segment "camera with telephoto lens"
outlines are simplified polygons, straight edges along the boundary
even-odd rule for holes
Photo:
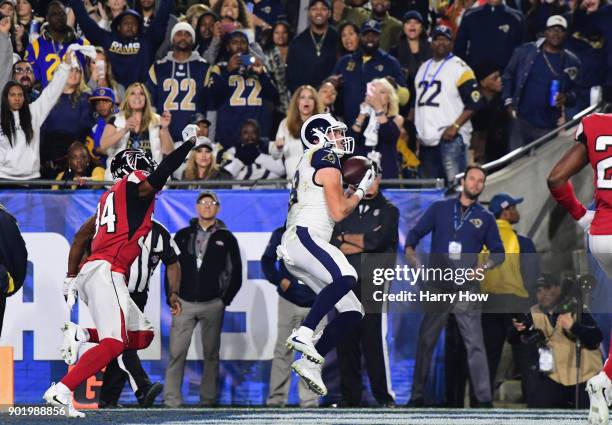
[[[542,330],[535,328],[532,318],[530,313],[517,313],[512,316],[513,320],[524,325],[525,329],[519,332],[520,339],[521,343],[526,344],[534,344],[538,346],[538,347],[542,347],[546,345],[545,343],[546,339],[544,334]]]

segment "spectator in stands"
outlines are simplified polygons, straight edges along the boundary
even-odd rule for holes
[[[605,76],[606,74],[605,82],[603,89],[603,100],[609,103],[612,102],[612,25],[609,24],[612,22],[612,4],[608,3],[599,8],[591,14],[588,19],[589,24],[592,29],[598,32],[603,36],[605,52],[607,58]]]
[[[527,34],[527,40],[534,41],[544,37],[544,33],[546,28],[546,24],[549,17],[555,15],[563,15],[568,11],[566,5],[559,0],[532,0],[530,9],[527,12],[525,18]]]
[[[494,62],[500,69],[504,69],[511,57],[515,48],[524,41],[524,22],[519,12],[505,5],[502,0],[488,0],[488,4],[466,12],[461,22],[455,41],[454,54],[466,61],[469,66],[473,67],[480,63],[489,62]]]
[[[574,105],[576,98],[576,92],[579,87],[580,62],[573,53],[562,47],[566,35],[567,23],[563,16],[555,15],[548,19],[544,40],[524,44],[517,48],[503,75],[503,98],[509,113],[513,118],[510,139],[510,151],[520,147],[542,136],[557,127],[561,122],[564,107]],[[557,81],[559,91],[551,97],[551,88],[553,81]]]
[[[588,311],[583,312],[579,321],[575,312],[565,310],[562,304],[562,286],[556,277],[544,274],[537,282],[537,305],[532,306],[529,314],[513,319],[514,329],[508,339],[511,344],[524,344],[533,351],[527,370],[531,373],[523,374],[524,386],[533,389],[526,400],[528,407],[541,408],[586,408],[589,404],[587,393],[585,388],[587,380],[600,372],[603,366],[599,346],[603,339],[602,331]],[[576,358],[576,340],[581,341],[581,361],[580,372],[577,381]],[[575,405],[575,387],[578,382],[579,407]],[[548,361],[542,361],[542,356],[547,356]]]
[[[89,88],[93,91],[100,87],[108,87],[113,89],[116,98],[116,102],[119,103],[122,101],[125,90],[125,88],[120,84],[115,79],[111,64],[108,60],[105,51],[100,47],[96,47],[96,59],[89,59],[89,72],[90,78],[87,84]]]
[[[535,293],[536,280],[540,276],[538,255],[533,241],[529,238],[520,234],[512,227],[520,222],[520,214],[516,206],[522,202],[523,198],[515,198],[507,193],[498,193],[492,197],[489,206],[489,211],[494,214],[506,255],[504,263],[492,270],[486,272],[481,285],[481,292],[489,294],[487,300],[483,303],[482,326],[490,376],[491,388],[495,388],[495,378],[502,355],[504,343],[512,328],[512,316],[529,310],[531,296]],[[513,360],[519,370],[524,370],[528,362],[528,353],[522,346],[513,346]]]
[[[414,79],[418,70],[422,63],[431,58],[431,46],[426,33],[422,15],[417,10],[411,10],[406,13],[403,18],[403,33],[398,44],[391,50],[390,54],[394,57],[398,59],[408,88],[410,92],[410,102],[412,106],[410,109],[414,108],[415,95],[414,84]],[[408,116],[412,116],[414,111]]]
[[[64,6],[60,1],[54,0],[49,3],[46,18],[46,22],[42,27],[40,33],[42,34],[28,46],[25,57],[32,65],[36,81],[40,82],[42,88],[46,87],[51,80],[58,64],[64,56],[69,45],[75,43],[83,45],[90,44],[82,38],[77,37],[73,29],[67,25],[67,17]],[[86,64],[83,57],[79,52],[77,56],[82,65]]]
[[[69,146],[67,153],[67,160],[66,167],[54,179],[63,182],[62,190],[67,188],[65,185],[67,181],[79,181],[79,185],[71,185],[69,190],[92,188],[89,186],[82,186],[85,181],[103,181],[105,172],[104,168],[97,166],[92,162],[87,149],[83,143],[76,141]],[[56,190],[61,187],[55,184],[51,190]]]
[[[319,88],[318,92],[318,96],[323,108],[323,112],[330,113],[334,115],[334,107],[337,97],[337,91],[335,86],[331,80],[325,80]]]
[[[263,254],[261,260],[261,268],[267,280],[277,287],[278,299],[277,336],[270,374],[270,388],[266,403],[267,407],[286,407],[292,378],[291,365],[296,354],[286,346],[286,340],[291,334],[292,330],[299,327],[309,312],[316,295],[307,285],[302,284],[287,271],[283,261],[277,259],[276,249],[280,245],[282,236],[287,228],[283,226],[274,230]],[[298,384],[299,403],[300,407],[319,407],[319,398],[314,392],[310,391],[304,381],[300,380]],[[326,326],[326,318],[317,326],[316,333]]]
[[[322,112],[323,108],[317,92],[312,86],[306,85],[298,88],[293,95],[290,102],[286,118],[282,120],[278,128],[275,141],[269,143],[269,151],[274,159],[282,159],[286,173],[288,179],[292,180],[295,174],[298,163],[304,151],[304,147],[301,140],[301,129],[304,122],[313,115]]]
[[[87,139],[87,148],[92,158],[105,168],[107,157],[100,147],[101,140],[107,121],[115,111],[116,105],[116,99],[114,91],[110,88],[106,87],[100,87],[94,91],[89,100],[92,104],[94,112],[94,124]]]
[[[23,26],[25,39],[27,41],[26,46],[40,35],[38,32],[40,28],[41,21],[33,15],[34,13],[32,0],[17,0],[16,4],[17,8],[17,24]]]
[[[228,180],[232,179],[232,175],[225,170],[220,168],[216,161],[213,143],[206,137],[200,136],[196,145],[192,150],[187,160],[186,166],[182,178],[184,180],[203,181],[224,180]],[[196,185],[188,187],[191,189],[195,189],[199,187]]]
[[[456,35],[460,24],[464,14],[472,8],[475,3],[475,0],[458,0],[451,3],[443,2],[437,3],[443,5],[440,9],[436,12],[441,15],[441,19],[439,20],[439,24],[447,26],[452,29],[452,33]]]
[[[286,19],[286,15],[283,4],[284,2],[281,0],[261,0],[257,1],[252,1],[253,5],[253,15],[261,20],[270,27],[274,26],[275,23],[280,19]]]
[[[216,38],[220,39],[220,33],[221,29],[220,25],[216,25],[219,19],[215,12],[207,8],[198,18],[195,27],[196,33],[196,49],[200,55],[204,57],[205,53],[210,46],[216,31],[218,33]]]
[[[328,23],[331,15],[329,0],[309,0],[308,14],[310,19],[310,28],[299,34],[290,44],[287,60],[287,83],[289,91],[293,93],[299,86],[306,85],[319,86],[323,80],[330,75],[337,60],[337,49],[339,38],[337,31]]]
[[[399,179],[399,155],[396,147],[404,121],[403,117],[399,115],[399,102],[397,92],[388,80],[384,78],[374,79],[369,84],[369,88],[364,99],[360,105],[360,112],[352,126],[353,131],[360,136],[357,140],[358,151],[365,152],[368,157],[382,166],[382,177],[386,179]]]
[[[286,115],[291,97],[287,85],[287,58],[289,46],[291,39],[291,30],[287,21],[280,21],[275,23],[272,29],[272,43],[265,52],[270,72],[279,94],[279,101],[275,106],[275,115],[272,128],[277,128],[279,121]]]
[[[50,112],[41,129],[41,143],[40,147],[41,161],[41,174],[43,178],[55,178],[58,172],[65,167],[65,160],[67,149],[75,140],[84,142],[93,124],[93,116],[89,101],[90,92],[84,80],[82,69],[79,62],[75,62],[71,67],[70,74],[62,94]]]
[[[135,5],[136,11],[142,16],[145,34],[148,30],[154,19],[156,11],[160,5],[159,0],[136,0]],[[172,47],[171,31],[178,22],[177,17],[170,13],[166,26],[164,35],[166,36],[155,54],[155,59],[162,59]]]
[[[12,51],[8,37],[9,22],[5,18],[0,21],[0,64],[4,64],[6,68],[0,72],[0,84],[3,88],[0,103],[0,126],[2,133],[0,140],[0,179],[32,180],[40,177],[40,127],[61,95],[70,73],[70,65],[73,55],[69,54],[65,55],[63,63],[58,66],[54,79],[42,92],[40,97],[30,105],[24,89],[19,83],[12,81],[6,83],[10,74],[10,70]]]
[[[201,113],[197,113],[192,115],[190,123],[198,126],[197,137],[209,137],[209,134],[211,122]]]
[[[31,64],[26,60],[21,60],[16,61],[13,66],[13,70],[12,79],[20,83],[24,89],[26,93],[27,98],[30,103],[36,100],[40,96],[40,91],[35,88],[35,84],[36,82],[34,72]]]
[[[158,111],[169,111],[172,115],[172,121],[169,129],[172,139],[178,143],[182,142],[181,132],[189,122],[193,113],[203,112],[207,102],[205,82],[209,67],[200,55],[194,49],[195,31],[187,22],[180,22],[173,27],[171,32],[172,50],[164,59],[158,61],[150,68],[147,83],[153,107]]]
[[[485,172],[480,166],[469,166],[465,170],[461,183],[463,189],[459,197],[454,197],[433,203],[409,232],[406,238],[405,249],[407,261],[412,267],[419,268],[421,264],[415,250],[420,240],[431,232],[432,237],[430,250],[431,254],[427,267],[440,269],[462,267],[485,271],[504,262],[504,248],[493,216],[478,202],[478,198],[484,189],[486,176]],[[424,390],[433,352],[442,329],[445,325],[450,313],[454,313],[466,346],[471,380],[479,407],[492,407],[488,367],[482,333],[480,310],[468,302],[458,303],[445,303],[425,302],[423,318],[420,325],[411,397],[408,407],[422,407],[424,403]],[[454,280],[448,281],[437,279],[425,282],[427,291],[438,293],[457,292],[457,286]],[[491,253],[487,263],[482,264],[478,263],[478,255],[485,245]],[[479,290],[477,281],[466,281],[461,287],[462,290]],[[434,56],[437,49],[434,45]],[[458,253],[460,260],[456,262]]]
[[[146,81],[146,73],[153,62],[155,53],[163,41],[172,3],[172,0],[160,0],[160,6],[149,28],[145,33],[141,15],[129,8],[113,19],[110,31],[102,29],[89,17],[81,0],[70,0],[70,5],[74,12],[78,23],[89,41],[95,45],[103,47],[112,66],[117,81],[126,87],[135,81]]]
[[[426,29],[429,27],[432,20],[432,12],[429,0],[404,0],[402,1],[396,1],[392,3],[390,11],[391,15],[398,19],[400,19],[409,11],[413,10],[419,12],[424,19],[424,25]]]
[[[12,36],[13,48],[14,51],[20,58],[24,56],[27,48],[30,42],[29,35],[26,31],[25,26],[19,23],[19,18],[15,9],[18,6],[11,1],[13,0],[8,0],[8,1],[14,9],[13,13],[10,15],[13,16]]]
[[[380,23],[374,20],[369,20],[362,25],[360,31],[360,49],[353,54],[342,57],[338,62],[333,72],[335,81],[342,90],[343,101],[343,117],[346,122],[352,125],[359,113],[359,107],[366,93],[366,84],[371,80],[388,76],[393,77],[398,84],[405,91],[406,83],[397,59],[379,49],[379,43],[381,30]]]
[[[169,294],[170,301],[179,300],[182,306],[182,312],[172,317],[169,348],[170,355],[165,377],[164,396],[164,404],[171,407],[179,407],[182,403],[181,391],[185,362],[195,326],[200,321],[202,336],[201,341],[204,360],[204,369],[200,386],[200,405],[208,407],[216,405],[219,368],[219,354],[222,325],[225,308],[231,304],[242,284],[242,262],[239,248],[236,238],[217,217],[220,209],[219,197],[213,192],[205,190],[198,195],[196,202],[197,217],[191,220],[188,227],[183,228],[176,233],[174,240],[180,250],[179,261],[181,269],[181,280],[179,290]]]
[[[275,179],[282,177],[286,172],[281,159],[274,159],[272,156],[265,153],[267,147],[261,143],[260,136],[260,129],[256,120],[248,119],[240,125],[240,137],[239,144],[227,150],[225,156],[230,158],[221,166],[237,180],[252,180]]]
[[[98,3],[97,13],[98,17],[94,15],[94,18],[100,27],[101,28],[107,30],[111,30],[111,25],[112,21],[122,13],[127,10],[127,0],[106,0],[108,1]]]
[[[258,57],[249,57],[250,63],[243,63],[249,53],[248,36],[239,29],[230,34],[227,48],[227,52],[230,57],[227,62],[221,62],[211,68],[209,88],[213,106],[217,111],[217,118],[215,140],[227,149],[237,144],[239,137],[239,125],[247,119],[254,119],[261,124],[262,134],[268,134],[269,130],[271,113],[264,101],[274,102],[278,97],[278,92],[263,64]]]
[[[142,83],[134,83],[127,88],[123,101],[120,105],[118,113],[108,119],[100,141],[100,150],[111,158],[118,152],[124,149],[141,149],[149,153],[156,162],[160,163],[164,155],[168,154],[174,150],[172,138],[169,131],[169,127],[171,120],[171,114],[165,110],[161,116],[153,112],[149,92]],[[107,180],[111,180],[110,175],[110,167],[107,166]]]
[[[483,99],[483,107],[475,113],[471,120],[473,127],[473,132],[471,142],[471,148],[474,152],[474,161],[478,163],[490,162],[508,153],[508,142],[510,126],[510,119],[507,113],[501,96],[502,90],[502,83],[500,71],[496,64],[490,62],[477,65],[475,73]]]
[[[190,6],[185,13],[184,21],[190,23],[195,30],[198,26],[197,24],[202,14],[211,10],[207,5],[197,3]]]
[[[338,28],[338,32],[340,36],[339,57],[342,57],[348,54],[352,54],[356,52],[359,47],[359,27],[354,23],[350,21],[344,21]]]

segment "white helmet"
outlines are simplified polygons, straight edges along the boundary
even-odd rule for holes
[[[305,121],[301,129],[301,140],[304,146],[308,149],[322,146],[331,148],[335,153],[341,156],[345,154],[351,154],[354,150],[354,138],[346,136],[347,126],[343,123],[337,120],[330,114],[325,113],[314,115]],[[340,132],[340,136],[335,135]]]

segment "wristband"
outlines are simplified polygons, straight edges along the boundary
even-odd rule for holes
[[[353,125],[359,128],[362,128],[362,124],[358,123],[360,122],[355,121]]]
[[[573,189],[573,185],[569,181],[557,188],[550,188],[550,192],[557,202],[563,206],[576,221],[583,217],[586,213],[586,209],[577,199]]]
[[[385,115],[384,111],[379,111],[375,112],[376,117],[379,117]]]

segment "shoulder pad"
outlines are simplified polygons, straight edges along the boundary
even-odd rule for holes
[[[311,159],[311,166],[317,170],[330,167],[335,168],[341,171],[340,161],[338,155],[330,149],[326,148],[316,149],[312,154]]]

